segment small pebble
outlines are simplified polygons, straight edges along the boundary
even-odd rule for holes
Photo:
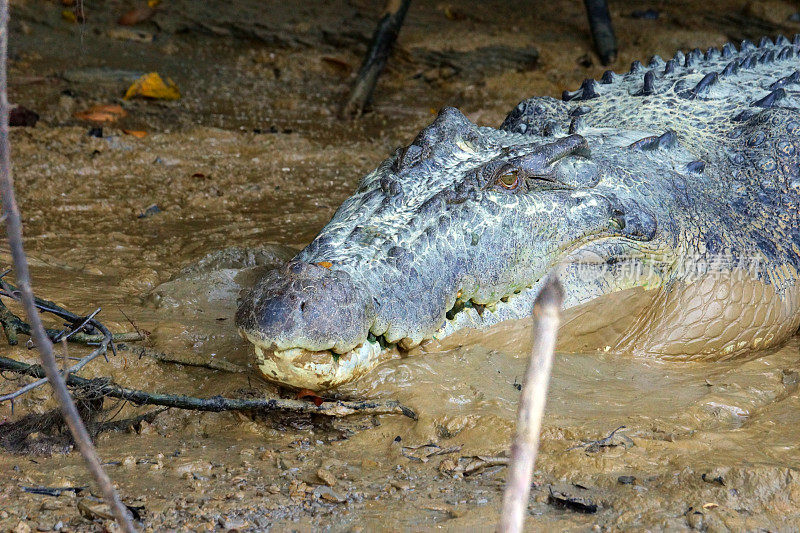
[[[147,218],[152,216],[161,212],[161,208],[158,205],[154,204],[145,209],[145,210],[136,217],[140,219]]]

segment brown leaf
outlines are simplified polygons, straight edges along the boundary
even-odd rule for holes
[[[82,120],[86,120],[94,122],[114,122],[129,115],[119,104],[101,104],[93,106],[87,110],[75,113],[74,117]]]

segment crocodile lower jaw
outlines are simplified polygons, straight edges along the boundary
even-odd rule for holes
[[[283,350],[266,349],[257,339],[241,329],[242,336],[255,347],[256,363],[259,370],[266,379],[289,387],[319,391],[333,388],[356,379],[371,370],[387,357],[388,351],[377,343],[366,342],[350,352],[335,356],[329,351],[310,351],[298,348]]]

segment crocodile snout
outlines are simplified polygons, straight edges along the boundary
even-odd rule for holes
[[[285,350],[297,348],[312,351],[332,350],[336,353],[345,353],[352,350],[364,342],[375,315],[374,305],[369,294],[357,286],[349,274],[343,271],[293,259],[283,267],[275,270],[263,277],[241,303],[236,316],[237,325],[245,332],[251,341],[256,341],[264,350]]]

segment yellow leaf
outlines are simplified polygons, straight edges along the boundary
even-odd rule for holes
[[[177,100],[181,98],[179,90],[176,84],[168,77],[165,82],[157,72],[152,72],[142,76],[133,83],[128,89],[124,97],[126,100],[137,96],[141,97],[166,100]]]
[[[153,8],[160,4],[161,2],[161,0],[148,0],[147,3],[148,7]]]
[[[328,261],[322,261],[317,263],[318,265],[323,267],[329,269],[332,267],[332,263]]]
[[[63,10],[61,14],[63,19],[69,22],[73,23],[77,22],[77,17],[74,11],[73,10],[65,9],[67,10]]]

